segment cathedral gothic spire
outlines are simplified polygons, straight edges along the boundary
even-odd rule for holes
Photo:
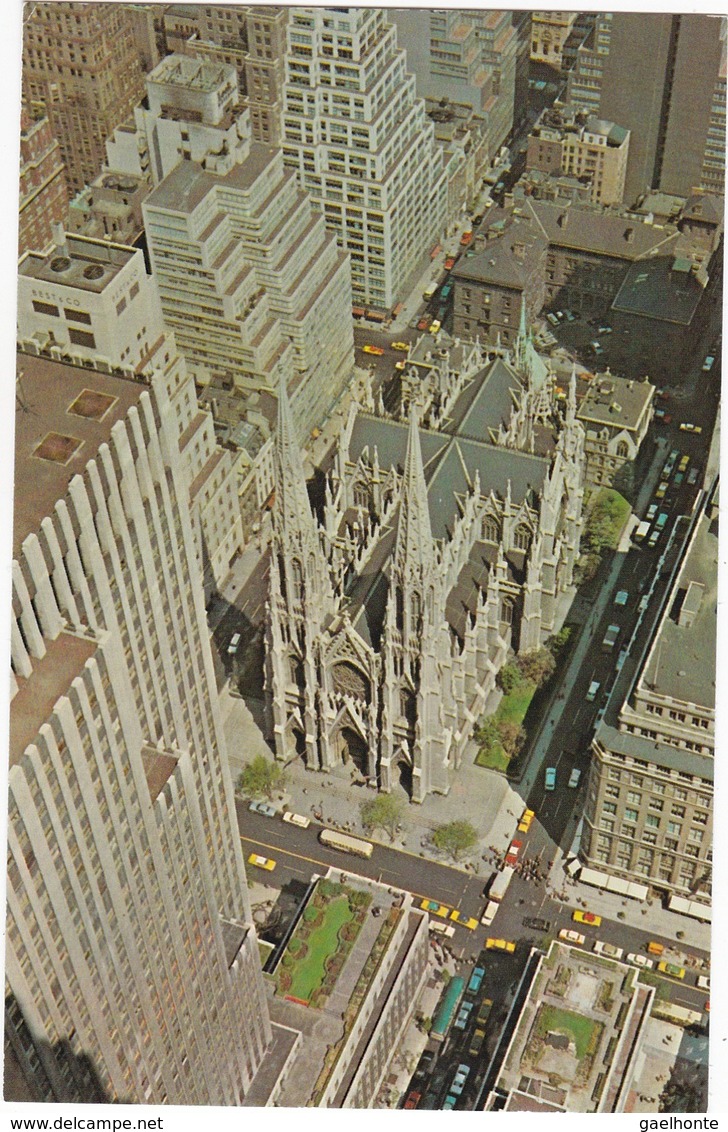
[[[416,406],[412,405],[410,409],[409,430],[394,558],[394,569],[402,577],[416,567],[418,575],[425,572],[433,565],[434,549],[425,476],[419,435]]]
[[[276,498],[274,513],[280,533],[290,537],[296,535],[301,542],[315,533],[314,524],[303,469],[302,452],[297,440],[287,390],[285,377],[281,377],[279,388],[277,426],[274,461]]]

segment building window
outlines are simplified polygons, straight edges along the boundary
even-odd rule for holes
[[[617,808],[615,804],[607,802],[605,802],[602,809],[605,814],[615,815]]]
[[[679,823],[670,821],[667,825],[667,832],[675,836],[679,837],[681,833],[681,826]]]
[[[627,800],[630,804],[639,806],[641,803],[641,795],[638,793],[633,791],[629,791],[627,795]]]
[[[66,319],[87,325],[91,325],[91,315],[87,312],[66,308],[64,308],[64,312]]]
[[[33,300],[32,305],[35,312],[56,317],[59,317],[59,310],[57,306],[37,300]]]
[[[638,811],[634,809],[628,808],[624,811],[624,820],[630,822],[637,822],[638,816]]]
[[[95,348],[95,338],[93,334],[70,327],[69,334],[70,341],[74,344],[90,348]]]
[[[520,524],[516,529],[514,535],[514,548],[520,550],[527,551],[530,543],[530,532],[527,526]]]
[[[501,605],[501,621],[510,626],[513,622],[513,617],[514,605],[512,601],[506,598]]]
[[[659,816],[647,813],[645,820],[645,826],[653,828],[658,828],[660,824],[660,820]]]

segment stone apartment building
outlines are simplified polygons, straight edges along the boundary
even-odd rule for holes
[[[659,894],[710,904],[712,857],[718,541],[717,536],[717,499],[715,494],[700,514],[685,549],[685,554],[644,657],[623,667],[623,678],[594,736],[580,856],[594,869],[646,884]]]
[[[65,173],[59,143],[54,137],[47,117],[33,118],[25,105],[21,111],[19,194],[19,219],[18,252],[21,257],[28,250],[44,250],[52,242],[54,224],[65,224],[68,207],[68,200]]]
[[[624,487],[624,469],[631,467],[647,434],[653,415],[654,386],[646,379],[638,382],[608,373],[596,373],[579,405],[577,416],[585,429],[586,480],[594,486],[609,486],[615,483]]]
[[[622,204],[629,149],[629,131],[615,124],[586,115],[571,107],[544,110],[529,134],[525,168],[557,176],[563,174],[589,183],[591,203],[603,205]]]

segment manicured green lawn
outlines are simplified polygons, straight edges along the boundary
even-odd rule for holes
[[[499,743],[489,749],[481,749],[476,757],[475,762],[479,767],[489,768],[504,772],[507,771],[510,759]]]
[[[503,697],[495,714],[497,719],[521,725],[525,717],[536,690],[536,685],[529,681],[524,681],[519,684],[507,695]]]
[[[343,925],[353,919],[353,914],[349,906],[348,898],[344,896],[329,903],[325,908],[323,921],[319,927],[313,931],[307,941],[307,954],[291,968],[292,983],[288,995],[307,1001],[315,989],[323,983],[325,972],[324,963],[327,958],[338,949],[338,932]]]
[[[525,717],[536,690],[536,686],[532,681],[522,680],[506,695],[502,699],[493,717],[495,722],[502,721],[520,726]],[[481,747],[474,762],[480,767],[489,768],[504,772],[508,769],[510,758],[500,743],[496,743],[490,747]]]
[[[567,1035],[575,1042],[577,1059],[581,1060],[587,1051],[595,1028],[598,1024],[587,1018],[563,1009],[548,1005],[541,1005],[538,1017],[537,1031],[540,1036],[545,1037],[547,1033],[552,1031]]]

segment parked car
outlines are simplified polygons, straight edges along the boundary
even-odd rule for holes
[[[416,1109],[421,1099],[421,1093],[413,1089],[408,1095],[406,1099],[403,1108],[409,1110]]]
[[[468,1051],[471,1056],[476,1057],[479,1053],[485,1039],[485,1032],[483,1029],[477,1028],[472,1037]]]
[[[445,259],[444,264],[444,269],[449,272],[454,266],[456,261],[454,257],[450,256]]]
[[[581,776],[581,771],[577,768],[573,768],[570,775],[568,783],[569,788],[577,788],[579,784]]]
[[[654,968],[654,961],[643,955],[636,953],[628,953],[627,958],[627,962],[644,969],[650,969]]]
[[[237,653],[241,640],[241,634],[237,632],[232,636],[227,649],[227,653],[230,655]]]
[[[613,603],[617,606],[626,606],[629,599],[629,592],[627,591],[621,590],[617,592]]]
[[[655,412],[655,419],[659,424],[669,425],[672,421],[672,415],[664,410],[658,408]]]
[[[666,961],[660,961],[657,966],[657,970],[664,974],[676,979],[683,980],[686,973],[685,968],[678,966],[680,965],[670,963]]]
[[[408,343],[400,341],[395,341],[391,343],[391,348],[395,350],[407,352],[409,351],[410,347]]]
[[[254,853],[248,857],[248,863],[249,863],[267,871],[273,871],[277,865],[275,860],[266,858]]]
[[[575,910],[572,915],[572,920],[575,922],[583,923],[593,927],[597,927],[601,925],[602,917],[589,911]]]
[[[469,981],[467,989],[469,993],[476,993],[480,988],[486,970],[482,967],[475,967]]]
[[[561,929],[558,934],[559,938],[560,939],[566,942],[582,946],[586,943],[586,937],[582,934],[572,929]]]
[[[689,485],[693,486],[697,481],[698,477],[698,473],[697,469],[693,466],[688,473],[687,481]]]
[[[461,1094],[470,1072],[470,1067],[465,1064],[460,1064],[458,1068],[450,1090],[451,1093]]]
[[[593,680],[590,684],[587,692],[586,699],[590,702],[594,702],[601,686],[601,684],[599,681]]]
[[[430,333],[434,335],[440,331],[441,327],[441,322],[439,319],[435,319],[431,324],[429,328]]]
[[[708,976],[700,975],[696,981],[696,986],[700,989],[707,991],[711,990],[710,989],[710,980]]]
[[[473,1006],[473,1002],[464,1002],[461,1007],[455,1022],[454,1024],[454,1028],[463,1030],[465,1029]]]
[[[652,503],[648,508],[646,515],[646,520],[651,523],[657,514],[658,506],[656,503]]]
[[[515,866],[518,860],[519,853],[523,844],[521,840],[513,839],[506,854],[506,865],[511,867]]]
[[[682,422],[679,427],[681,431],[687,432],[695,434],[702,434],[702,427],[689,422]]]
[[[282,816],[283,821],[287,823],[293,824],[301,828],[307,828],[310,824],[310,818],[291,812],[285,812]]]
[[[597,940],[594,945],[593,949],[595,953],[617,960],[621,959],[624,953],[623,949],[613,944]]]
[[[428,329],[430,322],[429,317],[424,317],[419,319],[417,323],[417,330],[424,331]]]
[[[423,899],[420,904],[420,908],[430,913],[446,918],[450,916],[451,909],[441,903],[427,899]]]
[[[547,767],[545,771],[544,780],[544,787],[546,791],[554,791],[556,784],[556,768],[552,767]]]
[[[249,804],[249,811],[256,812],[262,814],[263,816],[274,817],[278,814],[278,809],[269,803],[267,802],[258,802],[254,801]]]
[[[712,369],[715,359],[713,355],[707,355],[702,366],[702,372],[708,372]]]

